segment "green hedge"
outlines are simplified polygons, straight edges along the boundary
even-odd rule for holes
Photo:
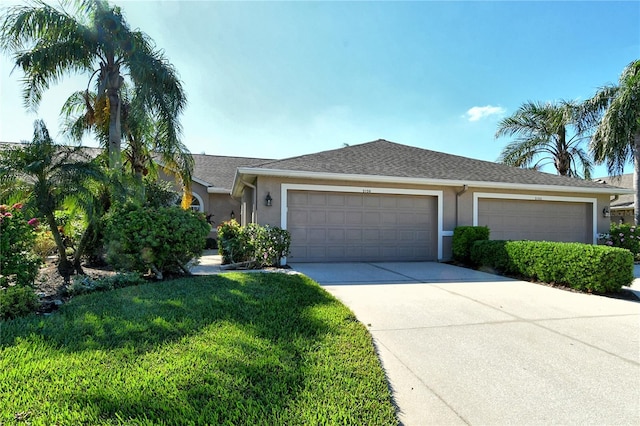
[[[469,263],[471,259],[470,257],[471,247],[475,241],[488,240],[490,233],[489,228],[485,226],[459,226],[454,228],[454,231],[452,241],[452,253],[455,260],[466,263]]]
[[[478,265],[493,268],[503,273],[518,275],[544,282],[567,285],[577,290],[598,293],[616,292],[633,281],[633,254],[626,249],[577,243],[570,243],[535,241],[478,241],[473,244],[471,251],[471,261]]]

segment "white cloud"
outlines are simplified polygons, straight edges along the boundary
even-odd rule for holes
[[[502,107],[495,106],[489,105],[484,106],[475,106],[471,108],[466,112],[466,116],[469,121],[474,122],[495,115],[501,115],[505,113],[506,109]]]

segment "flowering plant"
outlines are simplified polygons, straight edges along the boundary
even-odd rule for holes
[[[35,239],[34,225],[25,220],[22,203],[17,203],[12,206],[0,205],[0,288],[10,285],[25,285],[32,286],[36,277],[41,261],[32,251]]]
[[[614,247],[618,247],[628,249],[633,253],[634,257],[638,257],[640,250],[640,229],[634,225],[624,224],[612,224],[609,233],[603,233],[599,234],[599,239],[606,245]]]

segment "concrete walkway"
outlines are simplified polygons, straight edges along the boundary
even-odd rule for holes
[[[295,269],[311,277],[353,310],[359,320],[369,328],[390,383],[401,421],[406,425],[472,424],[476,425],[603,424],[640,424],[640,303],[566,291],[437,263],[402,263],[346,264],[293,264]]]

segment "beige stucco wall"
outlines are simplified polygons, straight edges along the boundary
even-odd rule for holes
[[[268,224],[274,226],[281,226],[282,203],[281,184],[298,184],[344,186],[368,188],[394,188],[428,190],[442,191],[443,197],[443,231],[445,235],[442,240],[443,250],[443,259],[449,259],[451,255],[451,236],[446,235],[459,225],[473,225],[473,202],[475,193],[520,194],[545,197],[596,198],[596,204],[597,224],[595,233],[608,232],[610,219],[601,214],[603,208],[609,205],[610,198],[607,194],[602,195],[567,192],[531,191],[517,191],[511,190],[469,187],[463,193],[463,187],[453,187],[426,185],[413,185],[386,183],[378,183],[351,181],[319,180],[291,178],[266,177],[261,176],[253,182],[256,188],[255,222],[262,224]],[[247,187],[242,201],[247,203],[247,218],[253,201],[252,189]],[[266,207],[264,201],[268,192],[274,200],[271,207]]]

